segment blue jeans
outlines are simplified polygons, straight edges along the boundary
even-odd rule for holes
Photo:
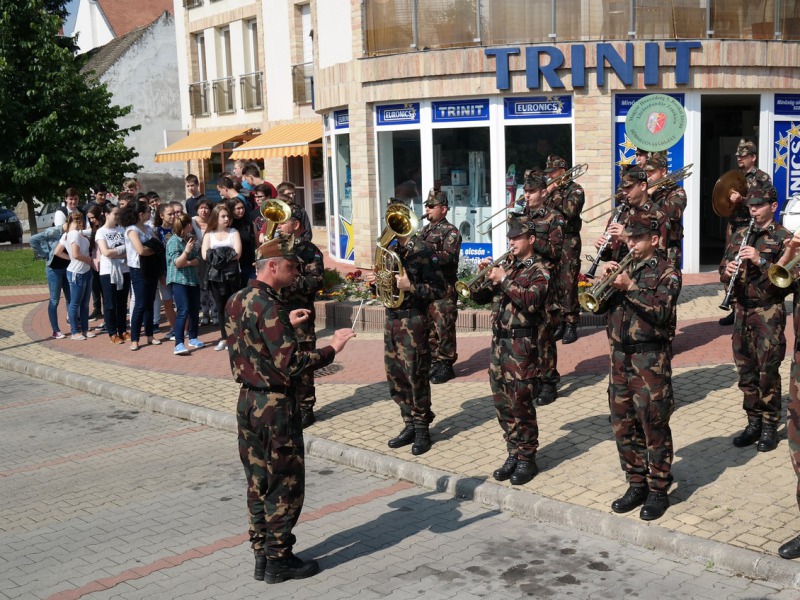
[[[91,269],[84,273],[67,272],[67,277],[69,281],[70,291],[70,299],[68,310],[70,320],[71,334],[76,335],[82,333],[88,332],[88,326],[89,306],[91,295],[92,274]]]
[[[50,322],[52,332],[60,332],[60,328],[58,323],[57,308],[60,301],[62,290],[67,306],[70,302],[70,286],[66,276],[66,268],[56,269],[47,266],[45,270],[49,291],[48,315]]]
[[[135,296],[134,305],[131,317],[131,329],[130,333],[132,342],[138,342],[140,338],[141,329],[144,324],[145,336],[149,337],[153,337],[153,305],[157,289],[158,279],[147,278],[143,274],[140,268],[130,267],[130,272],[131,284]]]
[[[175,345],[184,343],[184,330],[188,319],[188,336],[190,340],[197,338],[198,332],[198,318],[200,307],[200,288],[197,286],[189,286],[172,282],[171,286],[176,314],[174,327]]]
[[[117,335],[121,336],[127,331],[127,301],[130,289],[130,277],[129,273],[124,273],[122,289],[118,289],[112,284],[110,275],[99,275],[103,298],[104,320],[107,332],[109,336]]]

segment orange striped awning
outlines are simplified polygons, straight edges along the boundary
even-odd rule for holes
[[[213,148],[247,132],[250,128],[242,128],[238,129],[229,129],[206,132],[199,132],[193,133],[156,153],[154,161],[158,163],[193,160],[198,159],[209,159]]]
[[[309,143],[322,139],[323,131],[323,126],[321,122],[279,125],[236,148],[231,155],[231,159],[243,159],[248,160],[260,158],[270,158],[296,156],[305,156],[309,154]]]

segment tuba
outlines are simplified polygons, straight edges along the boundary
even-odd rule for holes
[[[609,272],[587,292],[580,293],[578,299],[580,304],[583,309],[589,312],[596,313],[599,309],[602,303],[608,299],[617,290],[610,285],[616,277],[618,275],[627,269],[635,259],[634,253],[629,253],[619,262],[617,267]]]
[[[402,305],[404,297],[404,292],[398,288],[396,279],[404,275],[404,270],[400,257],[388,247],[395,237],[409,237],[415,234],[419,227],[419,220],[416,214],[405,204],[396,202],[388,205],[385,217],[386,225],[376,246],[375,259],[376,291],[378,297],[386,308],[396,308]]]
[[[276,199],[270,199],[263,202],[260,207],[260,211],[263,218],[268,222],[264,235],[266,240],[271,240],[274,236],[278,224],[288,221],[292,215],[291,207],[284,201]]]

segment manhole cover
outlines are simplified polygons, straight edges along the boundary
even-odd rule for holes
[[[329,375],[331,375],[343,370],[344,366],[340,363],[334,363],[322,368],[315,371],[315,378],[323,377]]]

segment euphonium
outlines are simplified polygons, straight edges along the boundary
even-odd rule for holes
[[[617,290],[610,285],[615,278],[629,267],[634,260],[635,254],[629,253],[619,263],[617,267],[609,272],[587,292],[580,293],[578,297],[579,302],[582,307],[589,312],[596,313],[600,306],[605,301]]]
[[[483,285],[483,281],[490,270],[498,266],[507,260],[511,254],[511,251],[509,250],[478,273],[471,279],[466,282],[458,281],[455,285],[455,289],[463,298],[468,298],[479,288]]]
[[[266,240],[271,240],[274,236],[278,224],[288,221],[292,215],[291,207],[284,201],[276,199],[270,199],[263,202],[260,207],[261,216],[267,221],[267,223],[264,235]]]
[[[793,269],[800,263],[800,254],[792,259],[784,266],[773,264],[768,270],[768,277],[772,284],[780,288],[787,288],[794,282],[795,278],[792,274]]]
[[[392,203],[387,208],[385,217],[386,225],[376,246],[375,259],[376,290],[378,298],[388,308],[396,308],[402,305],[404,297],[404,292],[398,288],[396,279],[404,275],[404,270],[400,257],[394,252],[387,248],[395,237],[409,237],[415,234],[419,227],[419,221],[417,216],[407,205],[400,203]]]

